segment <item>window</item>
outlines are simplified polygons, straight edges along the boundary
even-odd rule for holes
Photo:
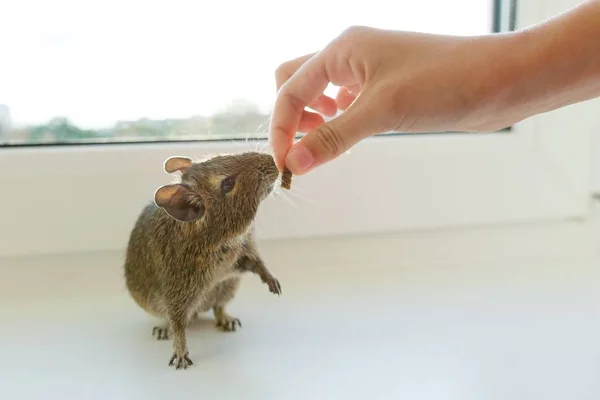
[[[202,158],[217,153],[232,153],[266,143],[266,118],[275,95],[273,72],[281,61],[315,50],[350,24],[462,34],[476,34],[532,25],[577,5],[580,0],[462,0],[403,2],[370,1],[371,8],[351,6],[340,1],[304,2],[292,12],[284,8],[290,3],[244,2],[226,7],[173,0],[160,7],[141,2],[9,0],[0,24],[0,46],[5,56],[0,64],[0,97],[4,148],[0,152],[0,187],[3,191],[0,216],[0,256],[21,254],[123,250],[138,214],[159,186],[174,179],[163,172],[163,161],[174,154]],[[293,239],[305,237],[393,232],[587,217],[592,169],[590,134],[599,126],[600,106],[597,100],[542,115],[514,124],[510,133],[411,135],[387,135],[362,141],[347,154],[303,177],[295,177],[291,191],[266,199],[259,214],[256,232],[261,239]],[[213,125],[172,125],[197,116]],[[110,131],[117,125],[124,129],[119,136]],[[54,130],[34,128],[52,122]],[[52,135],[61,129],[77,135]],[[254,144],[232,139],[257,138]]]
[[[369,1],[369,5],[338,0],[305,0],[299,3],[266,1],[204,2],[181,0],[155,3],[138,0],[85,2],[74,0],[9,0],[2,5],[5,12],[0,25],[0,47],[7,60],[0,68],[0,145],[26,145],[84,143],[108,143],[262,138],[266,136],[270,111],[274,97],[274,71],[279,63],[320,48],[350,25],[367,25],[384,28],[467,35],[488,33],[506,28],[506,0],[423,0],[416,2]]]

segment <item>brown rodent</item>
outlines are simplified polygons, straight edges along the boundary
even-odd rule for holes
[[[212,309],[218,326],[227,331],[234,331],[242,325],[238,319],[227,314],[224,307],[235,297],[243,272],[251,272],[259,276],[273,294],[281,294],[280,282],[268,271],[258,252],[253,232],[253,223],[260,204],[272,192],[279,173],[272,156],[255,152],[218,156],[196,164],[186,157],[171,157],[164,163],[166,173],[182,172],[181,182],[162,186],[155,192],[154,201],[143,209],[131,232],[124,266],[126,286],[137,304],[152,315],[166,319],[166,325],[154,328],[153,332],[160,340],[173,338],[174,352],[168,364],[180,369],[193,364],[189,356],[186,337],[187,324],[198,314]]]

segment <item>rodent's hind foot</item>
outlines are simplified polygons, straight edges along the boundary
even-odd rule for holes
[[[187,367],[193,365],[193,363],[189,357],[189,353],[186,352],[183,356],[178,356],[177,353],[174,353],[171,358],[169,362],[169,366],[175,366],[175,369],[187,369]]]
[[[236,331],[238,327],[241,328],[242,326],[241,322],[238,318],[232,317],[224,313],[217,319],[217,323],[216,326],[220,328],[224,331],[227,332],[232,332]]]
[[[157,326],[153,328],[152,336],[156,336],[157,340],[169,340],[171,337],[170,329],[167,327],[163,327]]]

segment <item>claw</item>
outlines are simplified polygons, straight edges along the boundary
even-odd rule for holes
[[[282,291],[281,290],[281,286],[279,282],[276,278],[272,276],[269,276],[262,279],[263,283],[267,284],[269,288],[269,291],[274,294],[281,295]]]
[[[239,319],[235,318],[231,321],[230,322],[230,328],[232,331],[236,331],[236,325],[240,327],[241,327],[241,321]]]
[[[157,340],[166,340],[170,339],[169,334],[169,329],[164,327],[156,326],[158,327],[154,327],[152,332],[152,336],[156,336]]]
[[[187,353],[183,356],[177,356],[177,353],[174,353],[169,362],[169,366],[173,366],[174,364],[176,370],[183,368],[183,369],[187,369],[187,367],[193,365],[192,361],[189,357],[188,353]],[[177,364],[175,365],[175,360],[177,360]]]
[[[278,280],[277,279],[273,279],[270,286],[271,286],[271,291],[272,293],[280,295],[281,293],[281,288]]]
[[[217,322],[217,327],[221,327],[223,331],[229,332],[236,331],[238,327],[242,328],[242,324],[241,321],[237,318],[231,318],[227,319],[223,319]]]

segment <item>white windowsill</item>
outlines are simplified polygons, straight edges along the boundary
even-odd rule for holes
[[[256,277],[247,276],[229,311],[243,321],[242,330],[228,335],[215,330],[211,314],[189,330],[189,345],[194,364],[188,371],[174,371],[167,366],[172,343],[154,341],[150,332],[157,321],[140,310],[129,298],[122,283],[121,252],[109,252],[4,258],[0,260],[0,318],[6,326],[0,332],[0,350],[7,361],[0,366],[0,398],[163,399],[170,396],[239,399],[366,398],[465,399],[501,398],[590,399],[600,396],[597,382],[600,328],[600,275],[597,239],[600,226],[597,217],[585,223],[564,223],[505,228],[317,240],[262,242],[263,254],[273,273],[282,281],[283,296],[272,296]]]

